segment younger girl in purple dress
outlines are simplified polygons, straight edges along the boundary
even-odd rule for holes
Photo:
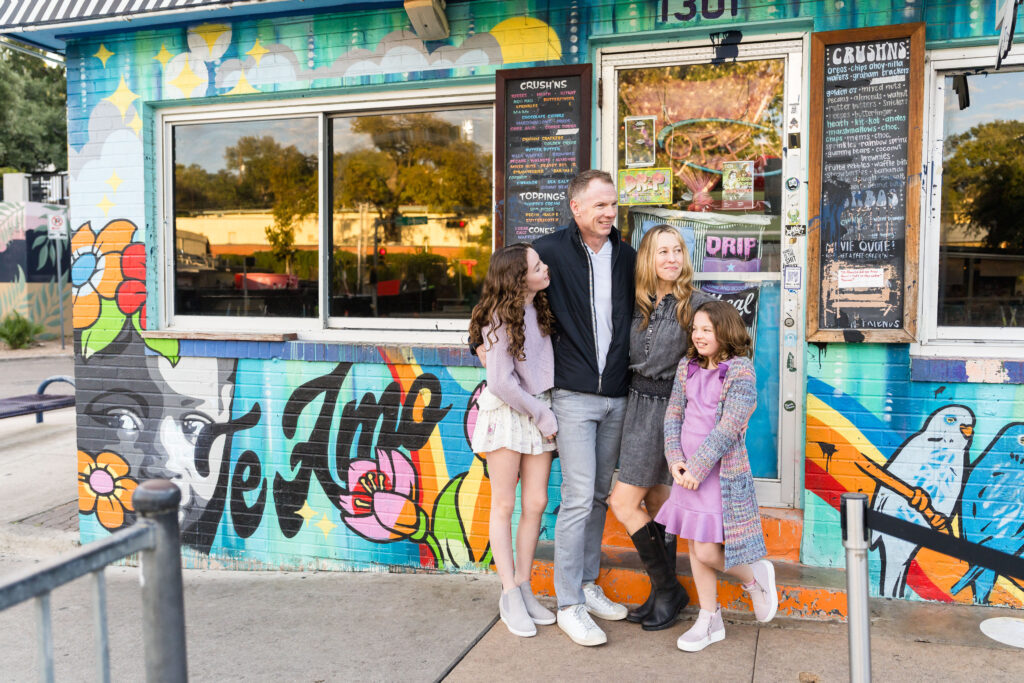
[[[667,532],[689,540],[689,558],[701,608],[695,624],[676,641],[680,650],[695,652],[725,638],[725,629],[717,599],[717,571],[723,571],[739,578],[750,596],[756,618],[763,623],[772,620],[778,608],[773,565],[763,557],[767,554],[745,443],[746,429],[756,401],[756,383],[751,356],[751,340],[737,311],[729,303],[716,300],[699,305],[693,316],[691,338],[686,355],[679,363],[665,417],[665,454],[674,483],[669,499],[660,510],[655,521],[664,524]]]
[[[471,314],[470,339],[483,341],[486,351],[486,386],[477,399],[478,414],[470,445],[476,453],[485,453],[491,492],[489,527],[491,553],[503,588],[499,603],[500,618],[514,635],[525,637],[536,635],[536,624],[554,624],[557,617],[536,599],[529,585],[542,514],[547,504],[547,488],[557,426],[549,394],[554,382],[554,363],[551,336],[555,321],[543,291],[550,283],[547,267],[531,247],[519,243],[494,252],[483,285],[481,299]],[[511,518],[515,508],[517,484],[521,484],[521,509],[513,561]]]

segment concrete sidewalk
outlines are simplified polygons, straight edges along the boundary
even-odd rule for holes
[[[500,585],[495,575],[184,571],[189,672],[193,681],[433,681],[443,676],[452,681],[618,680],[648,678],[730,681],[848,681],[846,625],[781,619],[763,626],[738,617],[727,622],[727,640],[694,654],[677,651],[675,641],[695,616],[691,607],[677,627],[651,634],[627,622],[604,623],[610,643],[594,649],[576,646],[555,626],[542,627],[535,639],[516,638],[495,618]],[[0,580],[77,547],[77,507],[75,413],[71,408],[47,413],[44,424],[36,425],[32,414],[0,421]],[[1019,615],[1009,610],[890,601],[873,601],[873,669],[876,680],[1009,681],[1024,678],[1024,652],[991,641],[977,630],[982,618]],[[88,582],[80,580],[56,591],[51,599],[58,680],[93,680],[94,665],[91,594]],[[112,681],[142,680],[141,596],[135,567],[109,567],[107,572]],[[32,605],[24,604],[0,614],[0,680],[35,681],[35,629]],[[22,393],[45,375],[70,373],[70,359],[49,359],[42,363],[19,359],[0,362],[5,379],[0,395]]]

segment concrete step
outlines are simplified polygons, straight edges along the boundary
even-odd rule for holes
[[[760,508],[765,539],[769,559],[793,563],[799,562],[803,522],[803,511],[789,508],[767,508]],[[604,547],[631,550],[633,545],[629,535],[613,514],[609,513],[607,517],[602,542]]]
[[[775,560],[776,582],[780,597],[779,615],[811,620],[828,621],[845,621],[847,616],[846,586],[845,569],[811,567],[797,563]],[[598,582],[611,600],[633,606],[642,603],[648,596],[650,584],[636,551],[621,548],[605,547]],[[532,578],[532,588],[539,594],[554,596],[553,541],[539,543]],[[720,574],[718,583],[719,601],[724,611],[740,613],[752,613],[750,602],[738,579],[726,574]],[[689,594],[691,604],[697,604],[697,596],[686,553],[679,553],[677,559],[677,572],[680,582]]]
[[[803,521],[802,510],[761,508],[768,558],[775,564],[777,585],[780,595],[779,615],[812,620],[846,621],[847,613],[845,570],[811,567],[798,563]],[[613,515],[609,513],[604,531],[602,568],[598,582],[612,600],[632,605],[643,603],[649,592],[649,580],[627,532]],[[531,585],[536,592],[553,596],[553,542],[543,542],[539,544]],[[719,581],[719,601],[725,611],[743,613],[752,611],[748,597],[737,579],[723,573]],[[697,596],[683,543],[677,558],[677,570],[680,581],[690,595],[691,604],[696,604]]]

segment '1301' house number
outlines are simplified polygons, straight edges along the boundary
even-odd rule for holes
[[[667,22],[671,19],[684,22],[695,19],[699,15],[704,19],[710,20],[722,17],[728,7],[729,17],[735,17],[738,12],[738,0],[701,0],[698,4],[698,0],[661,0],[661,22]],[[670,11],[676,8],[682,11]]]

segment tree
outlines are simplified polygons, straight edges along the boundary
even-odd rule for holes
[[[943,210],[948,215],[961,215],[969,219],[971,231],[983,234],[982,240],[987,247],[1024,250],[1024,121],[999,120],[974,126],[967,132],[948,137],[945,144],[945,160],[943,166]]]
[[[23,172],[43,170],[52,165],[57,170],[67,170],[66,85],[64,66],[52,66],[40,59],[0,47],[0,167],[11,167]]]
[[[335,155],[335,205],[352,207],[365,202],[373,205],[386,228],[385,240],[401,241],[401,228],[397,221],[400,206],[404,204],[427,205],[430,211],[447,212],[458,210],[483,211],[489,205],[491,194],[491,159],[474,142],[462,139],[459,127],[431,114],[404,114],[360,117],[353,122],[351,132],[368,136],[374,146]]]

